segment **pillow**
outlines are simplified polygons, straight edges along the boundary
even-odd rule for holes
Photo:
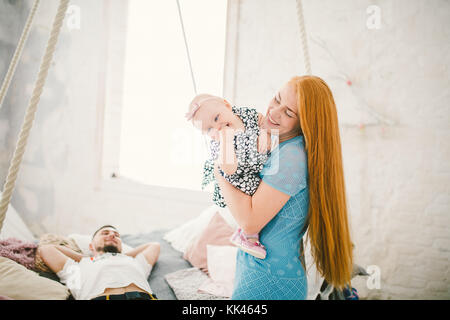
[[[175,250],[185,253],[188,247],[190,247],[192,244],[200,235],[206,227],[215,213],[217,212],[219,207],[215,205],[212,205],[204,210],[199,216],[172,230],[165,234],[163,239],[170,243]]]
[[[22,240],[29,242],[33,242],[37,240],[36,239],[33,234],[26,225],[21,218],[15,209],[9,203],[3,226],[0,232],[0,239],[14,238]],[[2,195],[0,191],[0,200]]]
[[[202,233],[196,241],[194,241],[186,251],[183,258],[189,261],[194,266],[208,273],[207,262],[207,245],[234,245],[230,242],[230,238],[235,230],[228,225],[228,224],[219,213],[216,213]]]
[[[237,247],[233,246],[223,246],[207,245],[207,264],[210,277],[199,287],[199,291],[217,296],[228,297],[228,298],[232,296],[236,266]]]
[[[222,208],[217,206],[218,210],[218,211],[224,220],[234,229],[240,228],[236,221],[234,217],[232,215],[228,207]]]
[[[309,229],[303,237],[304,245],[304,253],[306,270],[308,289],[307,300],[315,300],[320,293],[320,289],[324,280],[324,279],[317,269],[316,265],[312,256],[311,250],[311,246],[309,241],[309,237],[307,236]]]
[[[19,300],[66,300],[70,293],[67,287],[55,281],[39,276],[36,272],[29,270],[23,266],[7,258],[0,257],[0,274],[2,275],[0,278],[0,294],[7,294],[8,298]]]
[[[38,245],[33,242],[25,242],[15,238],[9,238],[5,240],[0,240],[0,256],[10,259],[24,266],[28,269],[33,270],[35,269],[35,260],[36,250]]]
[[[72,239],[54,234],[43,234],[39,240],[39,246],[47,244],[61,245],[71,249],[76,252],[82,253],[81,249],[78,246]],[[39,251],[37,249],[35,260],[35,267],[37,271],[44,272],[52,272],[44,262],[41,257]]]
[[[214,204],[207,208],[197,217],[172,230],[165,234],[163,239],[170,243],[175,250],[185,253],[188,247],[190,247],[194,241],[196,241],[211,220],[212,217],[218,212],[230,226],[235,230],[238,226],[234,218],[229,211],[228,207],[222,208]]]
[[[164,276],[165,279],[174,292],[177,299],[180,300],[227,300],[227,297],[220,297],[206,293],[199,292],[198,289],[201,284],[207,280],[207,275],[196,267],[192,268],[182,269],[168,274]]]
[[[67,237],[74,242],[81,251],[80,252],[86,255],[90,255],[91,253],[89,246],[92,240],[92,236],[90,235],[76,234],[71,234]],[[132,250],[133,248],[127,245],[122,241],[122,249],[123,253],[125,253]]]

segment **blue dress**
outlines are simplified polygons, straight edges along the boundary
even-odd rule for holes
[[[238,251],[234,287],[232,299],[247,300],[302,300],[307,298],[307,279],[300,258],[300,241],[305,231],[303,228],[307,218],[309,203],[309,190],[307,182],[307,161],[303,136],[298,136],[281,143],[274,149],[260,174],[263,181],[270,186],[291,196],[288,201],[278,213],[259,233],[260,240],[266,248],[267,254],[265,259],[259,259],[240,250]]]

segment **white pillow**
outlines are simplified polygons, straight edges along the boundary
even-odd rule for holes
[[[228,207],[223,208],[216,206],[216,209],[217,207],[219,213],[224,219],[233,229],[237,229],[239,226],[236,221],[234,217],[232,215]]]
[[[209,277],[199,288],[200,292],[208,293],[217,296],[230,298],[232,296],[236,267],[236,257],[238,248],[234,246],[225,246],[207,245],[207,262]]]
[[[33,242],[37,240],[21,218],[15,209],[9,203],[2,229],[0,232],[0,239],[15,238],[24,241]],[[0,200],[2,194],[0,191]]]
[[[175,250],[185,253],[185,252],[193,242],[199,236],[209,223],[211,219],[218,210],[218,208],[216,205],[212,205],[204,210],[199,216],[170,231],[164,235],[163,239],[169,242]]]
[[[92,236],[90,235],[76,234],[71,234],[67,237],[75,241],[77,245],[81,250],[83,254],[87,255],[91,254],[91,252],[89,248],[89,244],[90,244],[92,240]],[[126,253],[132,250],[133,250],[133,248],[127,245],[122,242],[122,247],[123,253]]]
[[[307,237],[307,231],[303,237],[305,260],[308,289],[307,300],[315,300],[317,296],[320,292],[320,288],[322,284],[324,279],[317,270],[316,265],[312,256],[311,251],[311,247]]]
[[[233,228],[237,228],[238,226],[230,212],[228,208],[221,208],[214,204],[205,209],[199,216],[170,231],[164,235],[163,239],[169,242],[175,250],[185,253],[192,243],[201,235],[203,231],[208,225],[215,213],[219,213],[229,225]]]

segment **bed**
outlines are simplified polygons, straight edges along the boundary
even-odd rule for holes
[[[122,242],[132,247],[135,247],[146,242],[153,242],[155,241],[160,243],[161,249],[159,258],[152,271],[148,280],[150,286],[159,299],[166,300],[176,300],[177,298],[174,292],[165,279],[165,276],[180,270],[192,268],[192,265],[187,260],[183,259],[183,253],[176,250],[165,240],[163,238],[168,231],[169,230],[158,230],[146,234],[126,235],[122,235]]]
[[[148,242],[159,242],[161,247],[159,258],[148,279],[151,288],[160,300],[221,300],[230,299],[233,279],[228,275],[234,275],[235,257],[237,248],[226,245],[234,229],[230,216],[226,211],[219,211],[213,206],[204,211],[196,218],[172,230],[159,230],[137,234],[125,234],[121,236],[124,247],[135,247]],[[70,298],[68,289],[60,283],[58,278],[53,272],[31,271],[18,263],[10,269],[12,261],[5,261],[4,257],[0,257],[0,275],[3,271],[0,283],[0,296],[16,291],[13,299],[40,299],[48,293],[47,298],[52,299],[63,299]],[[8,219],[0,236],[0,240],[10,237],[16,237],[34,246],[38,245],[38,240],[34,238],[16,212],[8,212]],[[314,281],[315,277],[314,269],[308,269],[308,299],[343,299],[343,295],[327,286],[323,280]],[[64,237],[75,242],[81,251],[87,252],[91,236],[87,235],[77,238],[75,234]],[[18,272],[14,279],[9,280],[9,287],[5,287],[6,278],[5,263],[7,268]],[[368,275],[363,268],[356,266],[355,275]],[[24,276],[29,277],[30,283],[20,281]],[[228,276],[224,285],[223,278],[218,280],[224,274]],[[52,291],[45,289],[51,287]],[[35,290],[41,290],[40,294]]]

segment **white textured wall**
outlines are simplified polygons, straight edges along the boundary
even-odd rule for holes
[[[364,297],[388,299],[450,299],[449,259],[450,255],[450,59],[450,1],[420,1],[302,0],[311,58],[312,72],[325,80],[332,89],[339,111],[346,183],[356,262],[362,266],[377,265],[381,272],[381,288],[368,290],[365,280],[357,280],[355,286]],[[235,55],[227,67],[236,81],[233,86],[229,80],[227,95],[238,105],[253,105],[263,111],[277,89],[293,76],[304,73],[295,0],[242,0],[232,2],[239,15],[235,27],[238,31]],[[377,5],[381,10],[381,29],[367,29],[366,22],[371,15],[365,12],[369,5]],[[393,121],[394,125],[377,125],[367,111],[360,109],[366,104],[387,119]],[[344,71],[354,84],[350,87],[337,77]],[[325,44],[331,55],[320,44],[320,40]],[[368,124],[360,129],[359,123]]]
[[[303,0],[313,72],[328,82],[335,96],[339,111],[347,188],[356,262],[363,266],[378,265],[381,271],[381,290],[367,290],[364,280],[354,284],[362,295],[371,298],[450,298],[449,259],[450,237],[450,136],[449,85],[450,3],[446,1],[421,1]],[[119,69],[107,65],[109,42],[103,42],[110,32],[105,16],[114,17],[125,10],[125,2],[73,0],[81,9],[81,29],[70,31],[64,27],[32,131],[12,203],[35,232],[91,232],[101,223],[114,223],[125,233],[145,232],[155,228],[175,226],[195,216],[209,203],[210,197],[181,190],[144,188],[131,184],[101,180],[101,164],[108,155],[102,154],[103,120],[109,102],[118,96],[105,97],[105,92],[116,84],[104,82],[121,76]],[[230,0],[229,32],[225,76],[225,95],[239,105],[253,105],[262,111],[276,90],[292,76],[304,73],[294,0]],[[0,115],[0,176],[3,182],[44,47],[57,1],[42,1],[37,20]],[[5,1],[0,1],[0,53],[4,75],[32,1]],[[354,91],[376,111],[395,122],[392,126],[371,125],[360,130],[358,123],[373,121],[360,107],[356,97],[342,81],[336,78],[340,70],[346,72],[353,82]],[[373,3],[381,8],[382,29],[368,30],[366,8]],[[337,65],[313,39],[322,39],[336,58]],[[123,27],[116,19],[108,24]]]
[[[120,115],[119,107],[122,71],[120,58],[124,49],[124,31],[126,24],[127,1],[106,1],[74,0],[69,3],[78,7],[80,11],[80,29],[69,29],[66,22],[63,26],[45,88],[40,102],[11,202],[37,236],[46,231],[61,234],[80,233],[90,233],[104,223],[116,225],[123,233],[139,233],[157,229],[174,227],[198,215],[210,202],[210,195],[199,192],[169,188],[147,187],[128,181],[117,179],[102,179],[102,164],[107,169],[113,167],[110,160],[118,155],[110,150],[110,143],[117,143],[118,131],[109,135],[105,145],[104,130],[111,132],[110,126],[119,124],[110,119],[111,112]],[[45,47],[56,10],[59,1],[41,1],[30,36],[3,106],[0,110],[0,180],[3,186],[28,101]],[[0,78],[5,74],[33,0],[0,0]]]

